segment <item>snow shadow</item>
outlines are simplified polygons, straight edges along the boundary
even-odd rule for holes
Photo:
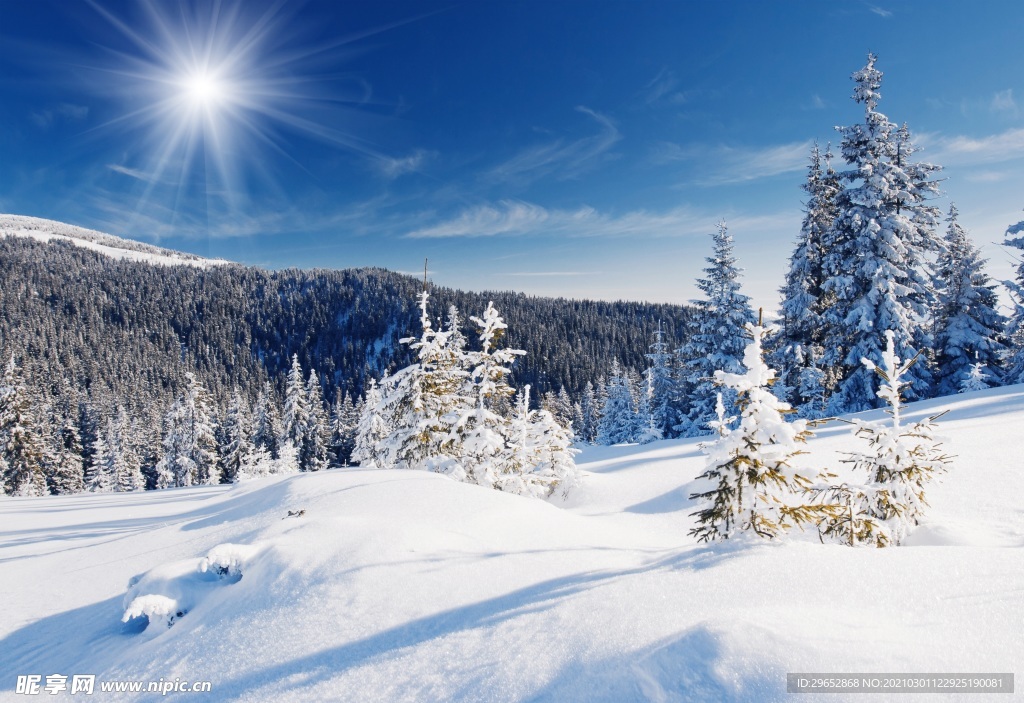
[[[107,668],[110,662],[101,658],[101,653],[109,653],[134,636],[120,621],[123,610],[121,595],[109,599],[42,618],[8,634],[0,643],[0,692],[14,691],[18,675],[81,674],[93,674]]]
[[[231,700],[257,689],[270,698],[327,681],[343,672],[396,652],[465,631],[493,627],[523,615],[548,610],[562,600],[618,578],[663,569],[705,569],[748,550],[752,545],[738,544],[725,547],[720,545],[692,548],[680,553],[674,553],[634,568],[585,572],[547,580],[499,596],[412,620],[361,639],[299,657],[280,664],[263,668],[217,684],[218,695],[225,700]],[[699,648],[699,639],[691,639],[678,647]]]
[[[572,663],[564,667],[556,677],[526,701],[533,703],[576,701],[619,703],[657,701],[699,702],[712,701],[731,702],[762,701],[785,698],[785,678],[784,672],[746,671],[730,670],[723,661],[725,648],[722,637],[706,626],[698,626],[646,649],[609,658],[582,666]]]

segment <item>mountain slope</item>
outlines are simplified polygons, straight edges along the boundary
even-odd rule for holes
[[[230,262],[218,259],[206,259],[195,255],[162,248],[80,227],[42,218],[0,214],[0,237],[25,237],[44,242],[63,241],[97,252],[114,259],[135,261],[158,265],[187,265],[203,268],[213,265],[222,265]]]
[[[909,405],[910,420],[949,407],[940,427],[956,460],[950,472],[928,492],[931,510],[905,547],[878,550],[819,544],[816,534],[792,534],[780,542],[697,545],[687,534],[695,506],[687,497],[703,464],[695,442],[680,440],[633,447],[588,448],[580,458],[586,482],[566,503],[548,503],[507,495],[418,472],[342,470],[225,487],[174,490],[154,493],[1,499],[0,585],[9,596],[0,614],[0,680],[8,693],[17,674],[97,673],[100,680],[209,680],[216,700],[523,701],[785,700],[786,672],[1012,672],[1024,658],[1020,585],[1024,580],[1024,523],[1019,502],[1024,486],[1017,429],[1024,420],[1024,386],[1015,386]],[[130,594],[161,593],[189,600],[187,613],[172,626],[121,622],[128,579],[142,572]],[[804,460],[833,466],[855,443],[847,426],[836,424],[821,432]],[[237,582],[198,572],[199,559],[224,542],[238,545],[242,576]]]

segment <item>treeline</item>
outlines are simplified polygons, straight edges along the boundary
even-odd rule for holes
[[[410,364],[411,356],[399,340],[421,326],[415,300],[423,282],[381,269],[288,271],[275,272],[235,265],[209,267],[163,266],[114,259],[61,241],[43,243],[24,238],[0,236],[0,364],[13,360],[42,446],[50,456],[81,456],[87,477],[93,469],[96,437],[124,435],[127,456],[147,487],[156,487],[168,414],[190,389],[190,376],[204,388],[215,428],[226,423],[232,402],[254,410],[261,400],[283,410],[292,358],[314,378],[323,412],[329,416],[338,398],[352,408],[363,399],[368,381]],[[660,325],[675,332],[683,330],[690,311],[682,306],[538,298],[510,292],[476,294],[431,287],[436,309],[484,309],[491,299],[504,312],[510,328],[506,343],[529,352],[514,368],[512,381],[518,386],[531,385],[538,394],[564,388],[576,398],[589,385],[600,385],[606,359],[616,357],[642,369],[644,340]],[[52,468],[47,489],[61,492],[63,485]],[[471,324],[462,322],[465,336],[476,334]]]

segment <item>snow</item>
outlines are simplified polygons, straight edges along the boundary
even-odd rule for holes
[[[143,493],[0,499],[0,591],[6,595],[0,619],[0,699],[23,700],[12,692],[17,675],[96,674],[98,680],[210,680],[217,701],[584,701],[773,700],[785,698],[786,672],[1014,672],[1023,660],[1024,474],[1015,444],[1024,415],[1024,386],[1011,386],[906,405],[902,416],[908,424],[949,407],[938,427],[957,459],[927,494],[931,507],[904,546],[879,550],[818,543],[817,534],[795,532],[776,542],[743,539],[703,546],[687,535],[697,506],[689,499],[704,462],[695,440],[660,441],[641,446],[587,447],[577,460],[586,477],[567,500],[540,501],[464,484],[428,472],[348,469]],[[853,442],[848,424],[820,429],[805,460],[837,464]],[[876,411],[857,416],[869,421],[886,417]]]
[[[231,264],[228,260],[203,258],[124,239],[92,230],[45,219],[24,216],[0,214],[0,236],[27,237],[41,242],[62,241],[97,252],[114,259],[141,262],[153,265],[184,265],[202,268]]]

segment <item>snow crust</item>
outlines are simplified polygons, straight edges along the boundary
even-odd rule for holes
[[[201,268],[230,264],[228,260],[203,258],[195,255],[179,252],[121,238],[96,231],[42,218],[0,214],[0,236],[26,237],[42,242],[65,241],[76,246],[92,250],[114,259],[134,261],[157,265],[186,265]]]
[[[1024,420],[1024,386],[1010,386],[907,405],[902,416],[909,423],[950,407],[939,428],[957,460],[929,491],[927,517],[899,548],[871,549],[819,543],[816,533],[796,533],[770,543],[751,539],[699,545],[688,534],[697,505],[688,499],[704,461],[695,440],[658,441],[644,446],[589,447],[577,458],[585,479],[566,502],[534,500],[456,482],[427,472],[347,469],[156,492],[0,499],[0,653],[0,699],[20,700],[13,692],[17,675],[95,673],[99,680],[210,680],[217,701],[365,700],[370,701],[753,701],[785,699],[786,672],[1013,672],[1023,660],[1024,476],[1019,428]],[[851,447],[850,427],[838,423],[819,430],[803,460],[843,471],[841,452]],[[874,411],[857,416],[870,422],[885,417]]]

